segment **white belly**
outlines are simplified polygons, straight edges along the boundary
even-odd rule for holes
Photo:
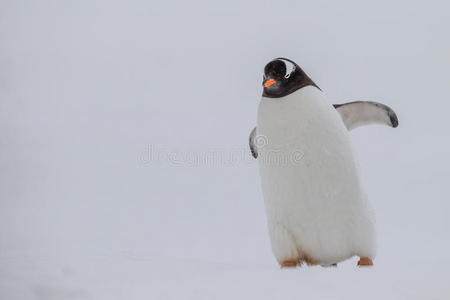
[[[354,255],[375,257],[375,240],[373,215],[360,182],[357,166],[347,130],[340,117],[321,91],[309,85],[281,99],[263,98],[259,106],[257,130],[257,141],[261,146],[258,158],[264,198],[273,252],[280,263],[286,260],[297,259],[321,264],[336,263]]]

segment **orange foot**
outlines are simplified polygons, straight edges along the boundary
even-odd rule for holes
[[[297,265],[297,261],[293,260],[288,260],[290,261],[285,261],[280,265],[281,269],[286,268],[295,268]]]
[[[373,262],[372,259],[371,259],[367,257],[361,257],[360,260],[359,260],[357,265],[360,266],[373,266]]]

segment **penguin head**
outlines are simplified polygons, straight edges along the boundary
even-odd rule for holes
[[[268,63],[264,68],[263,87],[263,97],[274,98],[280,98],[288,95],[305,86],[310,85],[316,86],[315,84],[296,63],[291,60],[284,58],[276,58]]]

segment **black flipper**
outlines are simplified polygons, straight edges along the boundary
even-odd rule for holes
[[[251,132],[249,136],[249,144],[250,150],[252,154],[252,156],[256,159],[258,156],[257,147],[254,140],[256,135],[256,126]]]

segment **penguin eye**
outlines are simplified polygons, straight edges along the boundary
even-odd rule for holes
[[[289,78],[292,73],[289,73],[284,76],[287,80]]]

